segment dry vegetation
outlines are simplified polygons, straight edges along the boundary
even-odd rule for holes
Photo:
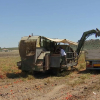
[[[33,76],[28,74],[29,73],[24,73],[20,70],[18,69],[17,62],[20,61],[20,57],[18,53],[19,52],[14,51],[16,52],[5,52],[1,53],[0,51],[0,78],[3,79],[7,79],[11,78],[9,79],[14,78],[21,78],[23,80],[30,79],[34,79],[34,77]]]
[[[68,68],[70,69],[64,71],[57,76],[54,76],[50,74],[38,73],[33,75],[33,74],[26,73],[22,73],[20,69],[19,71],[16,64],[16,62],[20,60],[20,58],[18,55],[14,56],[4,56],[0,57],[0,100],[100,100],[100,78],[99,72],[95,71],[88,71],[84,70],[86,69],[85,63],[84,54],[82,54],[79,59],[78,62],[79,64],[73,69]]]
[[[20,58],[18,57],[0,57],[0,70],[1,72],[0,73],[3,78],[6,78],[6,74],[9,73],[18,73],[19,71],[16,65],[16,62],[20,60]]]

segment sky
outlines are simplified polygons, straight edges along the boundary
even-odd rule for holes
[[[100,0],[0,0],[0,47],[17,47],[20,40],[22,36],[28,36],[32,34],[33,32],[33,35],[39,35],[51,38],[55,38],[66,39],[76,42],[80,39],[83,33],[84,32],[92,29],[96,29],[96,28],[100,29]],[[92,36],[88,38],[91,39],[96,37],[94,36]],[[99,36],[98,40],[100,38]]]

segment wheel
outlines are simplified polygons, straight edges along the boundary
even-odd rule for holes
[[[56,75],[58,75],[60,72],[60,68],[51,68],[50,71],[51,69],[51,74]]]

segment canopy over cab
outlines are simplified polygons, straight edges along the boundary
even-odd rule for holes
[[[78,45],[78,43],[65,39],[55,39],[49,38],[42,36],[24,36],[26,37],[22,37],[20,42],[19,45],[19,52],[21,57],[24,57],[29,54],[30,51],[32,55],[32,51],[34,55],[34,51],[35,49],[41,47],[39,48],[43,48],[47,49],[47,51],[51,49],[49,48],[53,48],[56,43],[66,43],[68,46],[68,44],[71,45],[69,44],[74,45]]]

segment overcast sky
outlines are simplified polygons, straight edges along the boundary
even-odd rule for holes
[[[35,35],[40,35],[45,36],[51,38],[56,38],[65,39],[65,38],[70,40],[76,42],[80,39],[83,33],[84,32],[89,30],[99,28],[100,30],[100,0],[0,0],[0,47],[17,47],[18,45],[19,40],[20,42],[21,37],[31,35],[32,32],[34,36]],[[93,38],[96,36],[92,36],[89,38]]]

